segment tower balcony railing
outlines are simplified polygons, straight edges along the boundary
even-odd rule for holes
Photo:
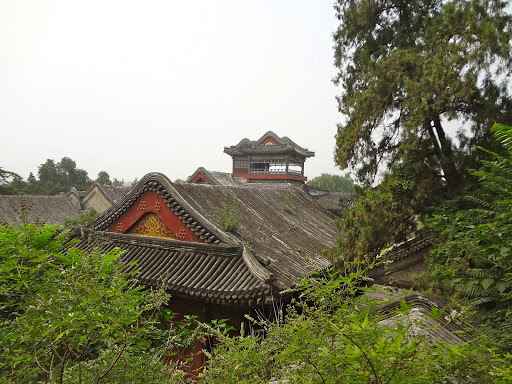
[[[292,175],[296,175],[301,176],[303,172],[302,170],[287,169],[289,170],[287,172],[286,169],[251,169],[249,173],[250,174],[275,174]]]
[[[303,164],[298,163],[291,161],[286,160],[266,159],[254,159],[248,163],[249,174],[258,174],[281,175],[294,175],[303,176]]]

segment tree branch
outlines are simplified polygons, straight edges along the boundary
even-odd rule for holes
[[[125,349],[127,345],[126,338],[126,330],[125,333],[125,342],[120,351],[105,373],[104,373],[97,378],[96,383],[97,384],[101,381],[100,380],[104,378],[113,368],[118,361]]]
[[[360,350],[363,355],[370,366],[371,369],[374,375],[377,382],[378,383],[382,382],[381,381],[371,361],[366,353],[357,342],[350,337],[340,329],[331,321],[329,321],[329,322],[334,329],[347,339]]]

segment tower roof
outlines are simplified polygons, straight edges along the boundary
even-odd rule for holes
[[[236,145],[224,148],[224,152],[232,156],[249,155],[258,155],[256,154],[268,155],[294,153],[305,158],[314,157],[315,153],[298,145],[292,140],[285,136],[281,138],[272,131],[267,131],[260,139],[253,141],[246,138],[243,139]]]

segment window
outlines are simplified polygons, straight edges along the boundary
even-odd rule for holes
[[[246,160],[235,160],[234,164],[234,168],[248,168],[248,161]]]
[[[268,174],[286,174],[286,160],[279,160],[259,159],[257,160],[251,160],[251,173]]]
[[[302,175],[303,169],[303,165],[302,163],[294,162],[290,161],[288,167],[288,172],[289,174]]]

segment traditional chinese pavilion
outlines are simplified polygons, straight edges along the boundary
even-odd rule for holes
[[[164,285],[172,296],[169,306],[174,312],[198,316],[202,322],[226,317],[238,330],[245,314],[259,310],[265,313],[275,304],[288,301],[291,297],[281,293],[310,272],[326,268],[330,264],[322,256],[322,250],[335,242],[337,234],[332,217],[304,190],[290,185],[285,188],[277,188],[178,183],[173,183],[162,174],[152,173],[146,176],[113,206],[83,229],[77,247],[86,250],[100,247],[104,252],[118,247],[125,251],[122,259],[128,263],[137,261],[138,278],[143,283],[149,285]],[[222,219],[228,213],[236,218],[236,226],[227,232]],[[203,365],[203,355],[198,353],[194,359],[193,369]]]
[[[284,182],[302,184],[308,179],[304,176],[304,164],[306,159],[315,155],[314,152],[308,150],[298,145],[286,136],[281,138],[271,131],[269,131],[262,136],[259,140],[253,141],[245,138],[236,145],[224,148],[224,152],[231,156],[233,160],[233,167],[232,176],[236,178],[243,178],[250,182]]]

